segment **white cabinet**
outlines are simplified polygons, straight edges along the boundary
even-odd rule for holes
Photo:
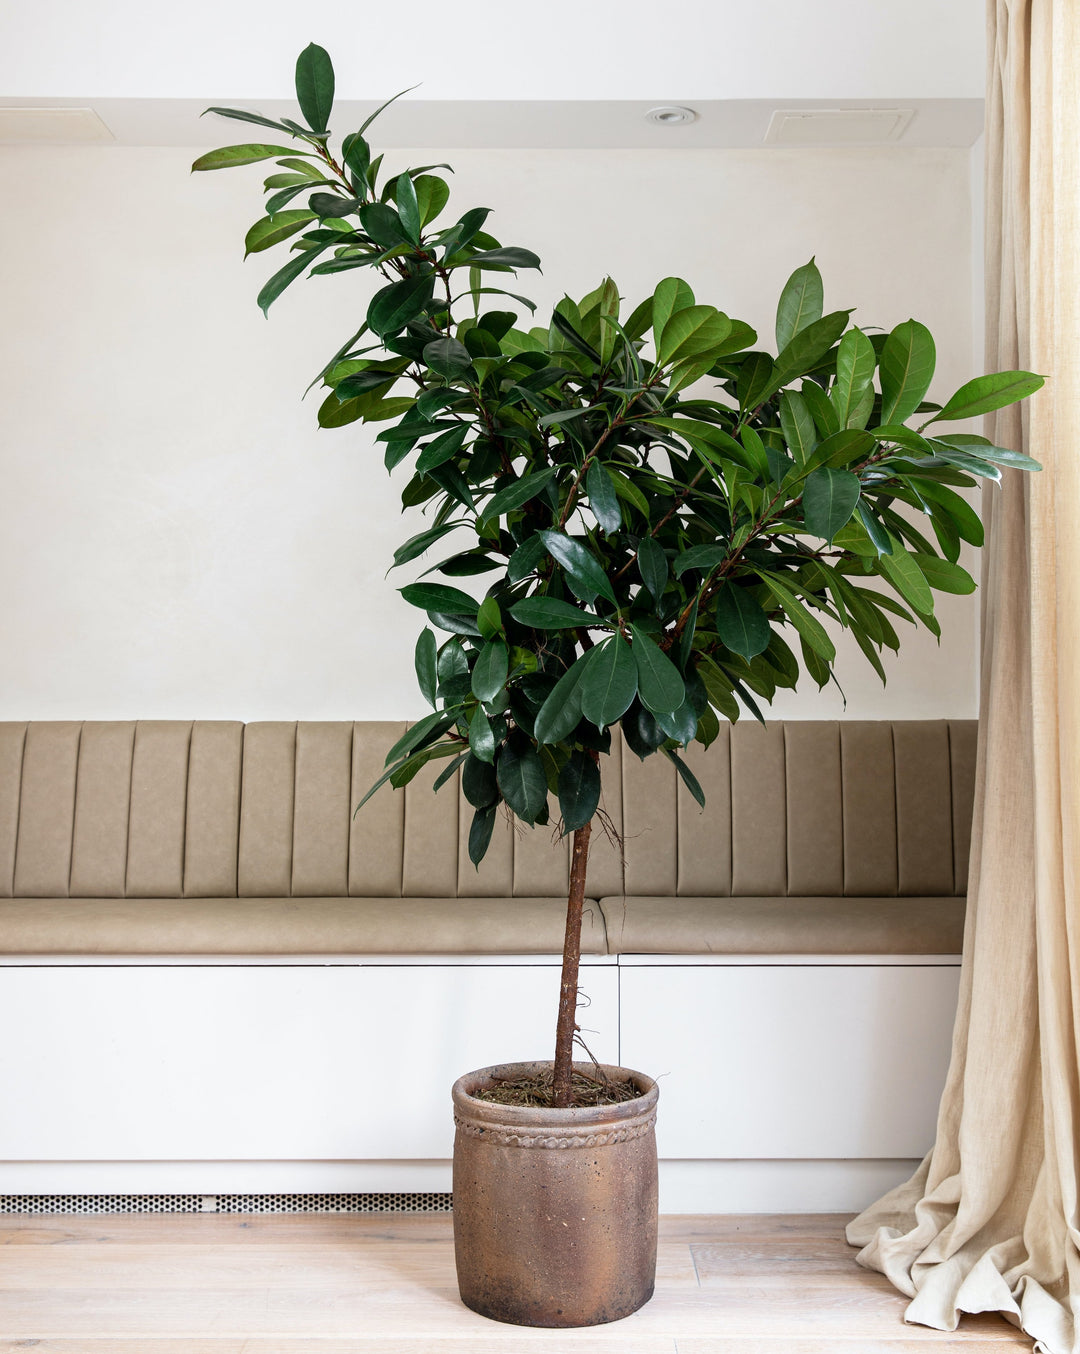
[[[657,1133],[660,1158],[728,1159],[921,1158],[933,1141],[938,1102],[946,1075],[958,988],[958,966],[790,964],[775,965],[625,966],[621,971],[621,1053],[623,1064],[658,1076],[661,1088]]]
[[[552,964],[371,966],[345,965],[3,967],[0,980],[0,1161],[372,1160],[449,1158],[453,1139],[450,1087],[457,1075],[492,1062],[551,1057],[559,984],[559,968]],[[618,969],[601,965],[582,968],[582,984],[590,1003],[579,1018],[597,1058],[618,1061]]]

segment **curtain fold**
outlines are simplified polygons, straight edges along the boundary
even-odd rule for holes
[[[1080,1064],[1080,832],[1080,345],[1080,2],[1076,0],[989,0],[987,116],[987,370],[1023,368],[1048,375],[1047,386],[1028,401],[987,417],[986,435],[1000,445],[1026,450],[1045,465],[1041,475],[1007,471],[1001,489],[984,490],[987,544],[983,559],[981,701],[976,800],[960,998],[950,1066],[933,1148],[914,1177],[854,1220],[847,1231],[861,1264],[880,1270],[909,1298],[907,1321],[953,1331],[962,1313],[998,1311],[1033,1336],[1044,1354],[1080,1354]]]

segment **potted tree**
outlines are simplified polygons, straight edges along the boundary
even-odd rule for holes
[[[387,753],[384,781],[400,788],[433,759],[446,759],[436,790],[458,772],[473,814],[468,853],[479,865],[501,809],[528,826],[547,825],[554,796],[560,833],[573,835],[563,968],[553,1062],[479,1070],[456,1083],[455,1220],[462,1299],[499,1320],[546,1326],[588,1325],[628,1315],[652,1295],[656,1228],[655,1083],[638,1072],[573,1062],[581,919],[590,836],[601,801],[602,764],[615,726],[636,756],[666,755],[699,803],[703,792],[679,752],[695,739],[707,748],[720,728],[807,674],[820,687],[832,680],[835,649],[825,621],[848,629],[882,679],[881,650],[899,647],[897,620],[938,631],[932,592],[970,593],[976,585],[958,562],[962,542],[982,544],[981,520],[958,490],[1038,463],[947,425],[1017,402],[1043,384],[1040,375],[1009,371],[972,379],[942,406],[925,400],[936,367],[933,336],[915,319],[872,335],[851,324],[849,309],[824,313],[822,279],[812,260],[787,279],[776,310],[776,355],[760,350],[752,327],[698,301],[685,281],[670,276],[628,313],[611,278],[577,302],[566,296],[541,328],[520,321],[532,302],[496,284],[541,262],[529,249],[502,246],[486,229],[488,208],[474,208],[441,224],[450,190],[433,165],[387,174],[364,136],[374,118],[329,150],[334,74],[328,53],[311,44],[296,62],[300,122],[218,107],[209,111],[269,128],[294,144],[234,144],[199,157],[195,171],[273,161],[265,213],[245,237],[248,254],[291,240],[289,260],[258,293],[263,312],[295,278],[372,269],[378,282],[363,322],[323,367],[322,427],[376,422],[388,470],[409,466],[402,505],[425,508],[431,523],[396,550],[394,566],[412,562],[445,538],[454,551],[400,593],[429,618],[416,643],[416,678],[430,708]]]

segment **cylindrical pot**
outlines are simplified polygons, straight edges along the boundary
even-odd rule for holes
[[[477,1099],[473,1094],[499,1080],[530,1076],[551,1063],[517,1063],[486,1068],[463,1076],[452,1087],[456,1129],[453,1175],[453,1211],[459,1291],[466,1306],[491,1319],[525,1326],[578,1327],[615,1321],[633,1313],[653,1296],[657,1230],[657,1162],[654,1130],[658,1089],[653,1079],[634,1071],[605,1065],[602,1070],[611,1078],[631,1081],[642,1093],[637,1098],[609,1106],[561,1109],[502,1105]],[[576,1070],[593,1075],[593,1064],[575,1064]]]

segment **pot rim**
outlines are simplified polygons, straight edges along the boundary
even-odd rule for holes
[[[463,1075],[453,1085],[452,1098],[459,1115],[473,1121],[510,1126],[528,1126],[573,1127],[622,1123],[654,1115],[659,1093],[657,1082],[645,1074],[615,1065],[574,1062],[574,1070],[590,1075],[596,1066],[621,1080],[630,1080],[642,1093],[634,1099],[609,1105],[560,1108],[554,1107],[507,1105],[476,1099],[471,1092],[496,1078],[508,1079],[552,1066],[551,1059],[491,1065]]]

